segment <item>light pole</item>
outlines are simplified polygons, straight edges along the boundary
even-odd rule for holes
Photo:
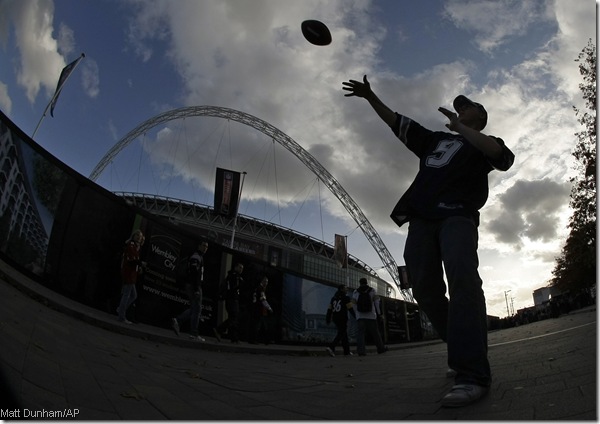
[[[510,315],[509,307],[508,303],[507,294],[512,290],[507,290],[509,291],[504,291],[506,304],[507,310],[507,317],[511,316]]]

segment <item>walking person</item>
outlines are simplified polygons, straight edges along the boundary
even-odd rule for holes
[[[225,321],[215,328],[212,329],[218,341],[221,341],[221,334],[227,331],[232,343],[239,343],[239,308],[240,290],[243,284],[243,279],[241,275],[243,271],[244,267],[241,263],[236,263],[233,269],[228,272],[228,275],[221,285],[219,291],[219,299],[225,300],[225,306],[228,317]]]
[[[376,345],[378,354],[385,353],[388,349],[383,343],[378,328],[377,318],[381,316],[380,299],[378,295],[376,295],[375,290],[370,287],[366,278],[359,279],[360,285],[353,293],[352,302],[357,322],[357,327],[358,331],[357,338],[357,352],[359,356],[366,356],[366,339],[368,333]]]
[[[183,277],[185,285],[185,290],[190,302],[190,307],[185,310],[178,316],[171,319],[171,326],[178,336],[180,332],[180,324],[189,320],[190,322],[190,339],[203,342],[206,340],[199,335],[198,327],[201,319],[202,309],[202,298],[203,296],[202,287],[204,280],[204,255],[208,249],[208,242],[202,241],[197,247],[196,251],[192,254],[188,260],[186,269]]]
[[[127,318],[127,310],[133,304],[137,298],[137,293],[136,286],[138,275],[142,273],[145,263],[140,260],[140,249],[145,239],[141,230],[135,230],[125,244],[121,262],[121,278],[122,282],[121,297],[119,305],[117,309],[118,320],[126,324],[133,324]]]
[[[329,324],[333,321],[337,330],[337,334],[326,349],[330,356],[335,356],[335,350],[338,343],[342,344],[343,351],[345,356],[351,355],[347,330],[348,326],[348,311],[352,316],[356,317],[352,301],[347,294],[347,286],[343,284],[338,286],[338,289],[330,301],[326,315],[326,323]]]
[[[479,212],[488,199],[488,174],[495,169],[506,172],[514,163],[514,155],[500,138],[489,136],[481,132],[487,124],[488,114],[484,107],[461,94],[453,100],[454,112],[442,107],[437,108],[449,121],[446,126],[451,132],[430,131],[411,119],[392,111],[375,95],[365,74],[362,82],[351,80],[343,83],[343,89],[350,92],[344,95],[365,98],[380,118],[388,125],[399,140],[419,158],[419,170],[414,181],[392,210],[391,218],[399,226],[410,221],[404,255],[408,273],[413,285],[413,295],[439,335],[447,344],[449,367],[456,371],[454,387],[442,400],[442,405],[448,407],[460,407],[479,400],[488,392],[492,379],[488,356],[486,307],[481,278],[478,273],[478,238]],[[446,296],[446,284],[444,280],[444,269],[448,282],[449,300]]]
[[[267,300],[266,291],[269,282],[268,278],[264,276],[258,286],[253,295],[253,308],[256,320],[252,342],[256,343],[260,342],[260,338],[262,335],[262,339],[265,345],[270,344],[271,337],[269,321],[269,317],[274,311]]]

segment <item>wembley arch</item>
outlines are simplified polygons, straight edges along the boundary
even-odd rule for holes
[[[401,288],[397,264],[379,235],[357,204],[335,178],[313,156],[290,137],[272,125],[267,122],[247,113],[229,108],[213,106],[192,106],[179,108],[159,114],[142,123],[128,133],[109,150],[92,171],[89,177],[94,182],[107,166],[118,154],[122,150],[134,140],[152,128],[165,122],[188,117],[213,117],[231,120],[251,127],[270,137],[296,156],[307,168],[311,170],[341,203],[359,227],[382,261],[383,265],[394,281],[404,300],[413,301],[411,293]]]

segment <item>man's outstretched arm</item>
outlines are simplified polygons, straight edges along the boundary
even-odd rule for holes
[[[388,126],[392,127],[396,120],[396,114],[379,99],[372,90],[365,74],[362,82],[354,80],[350,80],[347,82],[343,82],[343,90],[349,91],[351,93],[345,95],[346,97],[350,97],[354,96],[364,98],[366,99],[378,115]]]

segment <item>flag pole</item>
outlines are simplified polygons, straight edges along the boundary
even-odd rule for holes
[[[238,215],[239,205],[241,201],[241,198],[243,187],[245,176],[248,173],[244,171],[243,173],[242,171],[242,179],[241,181],[239,194],[238,201],[234,218],[233,229],[230,244],[230,248],[233,249],[234,244],[234,240],[237,223],[237,219]]]
[[[349,254],[348,241],[348,237],[349,236],[345,235],[345,239],[346,257],[346,287],[350,286],[349,285]]]
[[[66,75],[63,81],[61,81],[60,76],[58,83],[57,88],[53,96],[47,105],[31,137],[33,140],[43,120],[46,116],[48,110],[58,97],[64,85],[70,76],[73,70],[75,69],[79,62],[86,55],[83,53],[81,53],[80,57],[73,62],[72,63],[73,65]],[[68,64],[61,73],[61,78],[65,69],[69,67]]]
[[[42,122],[46,115],[48,109],[56,96],[56,94],[55,94],[46,107],[42,116],[38,122],[33,133],[32,133],[31,137],[33,140]]]

